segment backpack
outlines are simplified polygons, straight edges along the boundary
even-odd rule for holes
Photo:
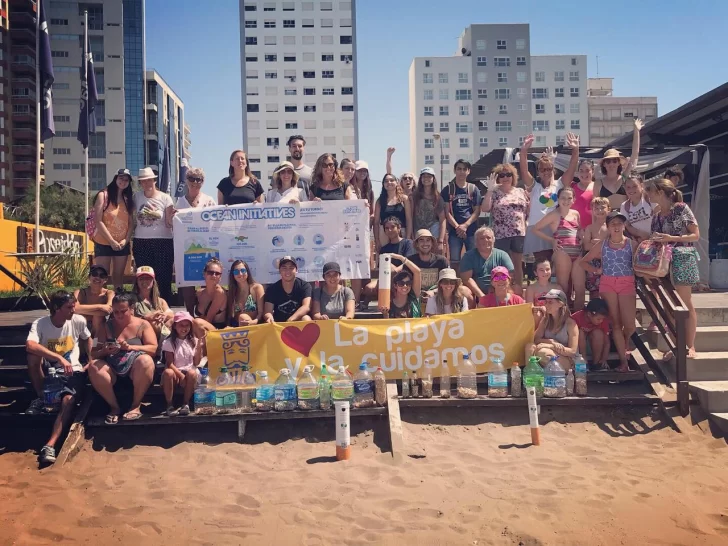
[[[670,263],[672,256],[672,247],[671,245],[647,239],[641,242],[635,250],[633,258],[633,267],[635,275],[643,277],[666,277],[670,270]]]
[[[97,224],[95,206],[90,210],[89,214],[85,220],[85,231],[90,239],[94,239],[94,238],[98,231]],[[107,196],[106,191],[102,191],[103,199],[103,207],[106,208],[106,202]]]
[[[453,203],[457,187],[455,183],[448,184],[449,196],[449,201],[448,205],[450,214],[454,216],[453,209]],[[467,198],[469,202],[470,201],[475,190],[475,185],[471,183],[466,183]]]

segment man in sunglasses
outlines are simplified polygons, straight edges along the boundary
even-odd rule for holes
[[[28,369],[32,385],[38,395],[25,413],[38,414],[44,410],[44,381],[51,368],[55,369],[58,380],[61,384],[59,413],[53,425],[51,436],[40,451],[39,462],[44,465],[54,463],[56,459],[55,446],[65,427],[69,425],[77,397],[81,394],[86,383],[86,370],[89,365],[83,366],[80,362],[80,354],[79,341],[83,341],[86,354],[91,352],[91,335],[87,327],[86,319],[75,313],[76,299],[72,294],[64,290],[59,290],[51,294],[49,303],[50,315],[33,321],[26,343]]]
[[[303,136],[299,135],[294,135],[289,137],[287,144],[290,156],[290,162],[293,164],[295,173],[298,174],[298,187],[304,190],[306,195],[310,195],[310,187],[313,168],[303,163],[306,142]]]
[[[297,277],[297,264],[294,258],[290,256],[284,256],[279,262],[280,280],[270,286],[265,293],[265,307],[263,319],[266,323],[280,322],[311,321],[310,315],[312,290],[311,284]]]

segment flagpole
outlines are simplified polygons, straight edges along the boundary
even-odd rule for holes
[[[88,11],[84,10],[84,42],[83,51],[84,51],[82,63],[85,76],[85,80],[87,83],[87,94],[88,92],[88,53]],[[85,213],[84,218],[88,218],[89,214],[89,180],[90,176],[89,167],[89,158],[88,145],[83,148],[84,152],[85,178]],[[89,253],[89,239],[88,234],[85,234],[85,258],[88,259]]]
[[[40,5],[36,3],[36,61],[35,66],[36,86],[36,177],[35,200],[35,226],[33,244],[33,251],[37,253],[39,248],[40,212],[41,156],[41,123],[40,119],[42,98],[41,97],[39,60],[40,56]]]

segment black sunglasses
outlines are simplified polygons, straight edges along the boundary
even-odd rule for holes
[[[97,278],[106,278],[109,276],[99,271],[94,271],[90,273],[90,277]]]
[[[407,287],[412,285],[412,282],[410,281],[399,281],[395,282],[395,285],[401,287]]]
[[[199,177],[188,177],[188,179],[190,182],[197,183],[201,183],[205,180],[203,178]]]
[[[500,172],[498,175],[499,180],[501,178],[512,177],[513,175],[512,173],[508,172]]]

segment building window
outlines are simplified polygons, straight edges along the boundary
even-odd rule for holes
[[[283,44],[286,45],[295,45],[296,43],[296,37],[294,36],[284,36],[283,39]]]
[[[495,131],[498,132],[510,132],[512,129],[511,122],[509,121],[496,121],[495,124]]]
[[[307,104],[309,105],[304,105],[304,112],[311,113],[315,113],[316,111],[316,105],[315,105]]]
[[[439,127],[440,132],[449,132],[449,122],[440,122]]]
[[[525,98],[526,96],[526,89],[524,88],[518,88],[517,90],[517,94],[519,98]]]
[[[439,99],[442,100],[449,100],[449,90],[445,88],[446,89],[440,89],[439,92]]]
[[[574,98],[578,98],[580,96],[580,92],[578,87],[574,87],[570,88],[570,97]]]
[[[333,2],[321,2],[321,3],[320,7],[321,11],[332,11],[333,9]]]
[[[545,104],[535,104],[535,113],[538,114],[545,114]]]
[[[353,95],[353,87],[342,87],[341,90],[341,94],[344,95]]]
[[[448,116],[449,114],[449,107],[447,106],[440,106],[439,109],[439,115],[442,116]]]
[[[469,106],[467,105],[462,105],[460,106],[459,107],[459,115],[462,116],[468,116],[470,115],[469,110]]]
[[[245,60],[246,63],[251,62],[256,62],[258,61],[258,57],[256,56],[247,56],[246,55]]]
[[[532,91],[532,99],[548,99],[549,97],[548,88],[533,88]]]
[[[333,19],[321,19],[321,27],[324,28],[332,28],[333,26]]]
[[[316,95],[316,91],[315,88],[304,88],[304,95],[310,95],[308,96],[315,95]]]
[[[422,79],[423,84],[432,84],[433,82],[433,74],[431,73],[423,73],[422,75],[423,77],[423,81]]]
[[[322,95],[331,95],[331,96],[335,94],[334,88],[323,88],[322,93]]]
[[[276,6],[274,2],[266,2],[264,5],[263,11],[266,12],[273,12],[276,10]]]
[[[71,151],[70,148],[53,148],[53,153],[57,155],[70,155]]]
[[[477,93],[478,98],[487,99],[487,89],[478,89]]]
[[[476,40],[476,49],[479,50],[485,50],[486,48],[486,41],[484,40]]]
[[[68,19],[65,19],[53,18],[50,20],[50,24],[53,25],[67,26],[68,24]]]
[[[483,56],[478,56],[476,62],[478,67],[479,66],[483,67],[487,66],[487,57]]]
[[[266,71],[265,74],[265,79],[277,79],[277,72],[275,71]]]
[[[334,60],[334,55],[332,54],[323,54],[321,57],[322,62],[333,62]]]
[[[265,36],[264,39],[264,45],[276,45],[277,41],[275,36]]]
[[[570,71],[570,76],[569,81],[579,81],[580,79],[579,75],[579,71]]]
[[[340,36],[340,44],[344,45],[345,44],[352,44],[352,36]]]
[[[283,20],[283,28],[295,28],[295,20]]]
[[[555,88],[555,98],[564,98],[564,88]]]
[[[495,90],[495,99],[500,100],[506,99],[510,99],[510,89],[508,88],[500,88]]]
[[[556,139],[556,146],[561,146],[565,145],[565,137],[563,136],[557,136]]]
[[[442,146],[444,149],[448,149],[450,148],[449,143],[449,138],[444,138],[440,141],[442,142]]]
[[[245,3],[244,7],[244,11],[249,12],[253,12],[257,10],[257,6],[253,3]]]
[[[536,132],[549,131],[549,124],[548,120],[539,120],[537,121],[533,121],[533,131]]]
[[[565,128],[565,120],[556,120],[555,123],[555,129],[558,130],[564,130]]]
[[[257,45],[257,37],[249,37],[249,36],[245,38],[245,44],[248,45]]]
[[[545,82],[545,72],[543,71],[538,71],[536,72],[535,73],[535,81],[538,82]]]
[[[423,61],[425,62],[425,67],[429,68],[430,66],[431,68],[431,62],[432,61],[428,60]]]
[[[579,130],[580,128],[580,120],[576,119],[578,120],[572,120],[571,119],[570,126],[572,130]]]
[[[456,123],[456,133],[467,133],[471,132],[471,125],[468,121],[464,123]]]
[[[327,79],[333,79],[334,77],[334,71],[332,70],[323,70],[322,73],[322,78]]]
[[[287,96],[293,96],[297,95],[297,89],[293,88],[286,88],[284,91],[284,95]]]
[[[564,71],[555,71],[554,74],[554,81],[559,82],[563,82],[564,80]]]
[[[350,64],[353,60],[353,55],[351,54],[344,54],[340,56],[340,60],[341,62],[345,62],[346,64]]]
[[[456,90],[456,94],[455,99],[458,100],[471,100],[471,90],[469,89],[458,89],[460,90]]]
[[[342,112],[353,112],[354,110],[354,106],[352,105],[342,105],[342,109],[341,107]]]
[[[479,146],[482,147],[488,147],[488,138],[486,137],[480,137],[479,140]]]
[[[426,165],[433,165],[434,163],[434,155],[425,155],[424,157],[424,161]]]
[[[443,154],[441,157],[441,164],[444,165],[448,165],[450,162],[450,158],[449,154]]]
[[[286,112],[297,112],[297,106],[295,105],[285,105],[284,110]]]
[[[576,58],[571,58],[571,64],[572,66],[576,66],[578,63],[578,59]]]
[[[632,111],[625,111],[623,115],[624,118],[627,119],[633,119],[634,117],[634,115]],[[15,95],[15,90],[13,90],[13,95]]]
[[[507,83],[508,81],[507,73],[498,73],[497,75],[497,79],[498,83]]]
[[[507,44],[506,40],[497,40],[497,49],[500,50],[504,50],[507,48]]]
[[[486,115],[488,112],[488,106],[484,105],[478,105],[478,115]]]
[[[309,79],[315,78],[315,71],[304,71],[303,73],[303,77]]]
[[[510,65],[510,57],[494,57],[494,66],[499,67],[509,67]]]
[[[448,82],[448,74],[446,73],[439,73],[438,78],[440,84],[447,84]]]
[[[527,76],[526,72],[517,72],[517,82],[525,82],[527,78]]]
[[[287,54],[288,55],[284,55],[284,62],[296,62],[296,57],[295,55]]]
[[[312,19],[303,19],[302,22],[302,28],[313,28],[314,26],[314,20]]]
[[[479,121],[478,124],[478,130],[481,131],[488,131],[488,122],[486,121]]]
[[[247,112],[251,113],[255,113],[259,112],[259,105],[257,104],[247,104]]]
[[[507,147],[508,145],[508,138],[506,137],[499,137],[499,147]]]
[[[506,115],[508,114],[508,110],[507,105],[499,105],[499,115]]]
[[[523,112],[527,111],[527,105],[525,104],[519,104],[518,107],[518,111],[523,111]]]
[[[458,78],[458,83],[468,83],[469,81],[469,77],[468,73],[459,73]]]
[[[555,107],[555,113],[558,114],[564,114],[565,112],[565,105],[563,104],[556,104]]]
[[[468,137],[463,137],[459,139],[459,142],[460,148],[469,148],[470,146]]]
[[[578,103],[574,103],[570,104],[570,113],[575,114],[581,113],[580,112],[580,104]]]
[[[265,57],[265,61],[268,62],[277,62],[277,55],[275,54],[266,54]]]
[[[434,148],[434,139],[430,138],[425,138],[424,141],[424,148],[426,149],[430,149]]]
[[[517,57],[517,66],[526,66],[526,57],[524,56],[520,56],[522,57]]]
[[[433,107],[431,106],[425,106],[424,109],[424,116],[434,116]]]
[[[424,124],[424,132],[429,132],[434,133],[434,123],[432,122],[427,122],[425,123]]]
[[[429,101],[430,100],[434,100],[433,94],[434,94],[433,90],[431,89],[425,89],[424,92],[423,100]]]
[[[265,20],[264,23],[264,28],[276,28],[276,22],[273,20]]]
[[[525,39],[516,39],[515,44],[516,42],[516,49],[521,50],[525,49]]]

